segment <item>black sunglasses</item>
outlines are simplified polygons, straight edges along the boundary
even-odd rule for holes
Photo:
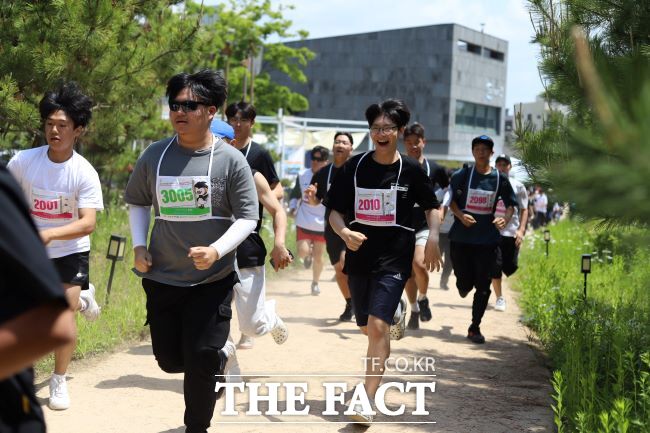
[[[181,110],[185,113],[190,112],[197,110],[199,105],[205,105],[204,103],[197,101],[187,100],[185,101],[170,101],[169,106],[170,110],[174,112]]]

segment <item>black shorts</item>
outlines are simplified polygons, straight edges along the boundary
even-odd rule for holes
[[[391,325],[393,321],[393,317],[401,298],[406,282],[405,274],[395,273],[389,273],[366,275],[348,275],[348,280],[357,326],[366,326],[368,321],[368,316],[372,315]]]
[[[80,252],[57,258],[52,259],[52,261],[59,274],[62,283],[81,286],[81,290],[87,290],[89,287],[89,251],[84,252]]]
[[[332,230],[326,229],[324,235],[326,242],[326,247],[327,253],[329,257],[331,265],[336,265],[340,260],[341,252],[346,251],[346,245],[342,238],[338,235]]]
[[[501,255],[499,244],[488,245],[468,244],[450,241],[450,253],[457,287],[462,298],[474,288],[480,291],[489,290],[492,279],[496,272],[501,266]]]
[[[493,278],[501,278],[502,274],[509,276],[515,273],[518,268],[518,260],[519,248],[515,246],[515,237],[510,237],[502,236],[500,245],[501,255],[501,263],[498,263]]]

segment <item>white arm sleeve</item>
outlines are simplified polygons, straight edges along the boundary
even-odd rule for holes
[[[235,249],[247,236],[253,232],[257,224],[257,220],[243,219],[237,219],[219,239],[210,245],[212,247],[216,250],[220,258],[224,256]]]
[[[151,206],[141,206],[129,205],[129,219],[133,244],[133,248],[139,246],[143,246],[146,248],[147,244],[147,240],[150,218]]]

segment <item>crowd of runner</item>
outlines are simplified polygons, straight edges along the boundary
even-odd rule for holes
[[[326,251],[343,299],[341,321],[353,320],[367,339],[367,348],[359,348],[359,354],[379,362],[367,364],[365,388],[371,398],[381,383],[384,362],[390,355],[391,343],[433,318],[428,292],[430,272],[442,270],[438,287],[446,291],[452,269],[461,298],[474,291],[467,338],[478,345],[486,341],[480,326],[494,286],[496,311],[506,311],[501,280],[517,271],[517,255],[529,221],[540,228],[549,221],[548,200],[541,187],[531,191],[509,175],[512,165],[509,155],[494,156],[494,141],[484,134],[470,141],[473,162],[454,172],[425,157],[425,129],[410,121],[411,113],[404,101],[390,99],[368,106],[365,112],[372,150],[355,155],[352,133],[335,132],[331,149],[319,145],[310,150],[310,167],[298,173],[288,206],[295,219],[298,258],[312,271],[311,295],[318,296]],[[269,152],[251,139],[256,116],[255,107],[245,101],[228,105],[222,122],[217,112],[227,99],[227,84],[219,72],[207,70],[192,74],[182,73],[169,79],[166,91],[174,135],[151,144],[138,159],[123,196],[128,205],[136,274],[142,278],[154,357],[163,372],[184,373],[185,432],[207,432],[219,394],[213,391],[219,381],[241,381],[235,350],[253,348],[255,339],[269,333],[277,344],[284,344],[290,331],[277,312],[275,301],[266,299],[265,264],[268,255],[276,273],[295,260],[286,246],[287,214],[283,205],[284,192]],[[55,349],[55,367],[49,382],[49,408],[64,411],[71,403],[65,375],[75,348],[73,312],[78,311],[91,321],[101,314],[89,278],[90,233],[95,229],[96,213],[104,208],[99,176],[90,163],[73,149],[91,120],[92,102],[75,83],[67,83],[46,94],[39,105],[46,145],[18,153],[8,164],[8,171],[0,169],[0,202],[6,211],[0,219],[4,233],[14,234],[0,241],[1,260],[13,269],[13,276],[4,271],[3,299],[10,299],[0,314],[0,332],[16,334],[14,347],[0,339],[0,354],[11,348],[14,362],[0,362],[0,391],[9,403],[0,406],[0,433],[14,426],[31,426],[35,432],[44,427],[42,411],[34,396],[33,375],[28,367],[37,357]],[[264,208],[271,215],[274,245],[269,253],[260,234]],[[354,422],[371,423],[374,418],[359,407],[349,408]],[[229,328],[234,303],[241,333],[237,345]],[[10,298],[4,294],[19,281],[24,289]],[[402,137],[407,155],[397,150]],[[551,219],[562,212],[553,207]]]

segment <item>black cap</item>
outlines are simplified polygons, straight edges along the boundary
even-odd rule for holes
[[[472,149],[476,144],[483,143],[487,145],[493,150],[494,144],[493,140],[488,136],[486,135],[480,135],[482,136],[475,137],[472,141]]]
[[[495,161],[495,163],[497,163],[501,160],[505,161],[510,165],[512,165],[511,160],[509,156],[505,154],[502,154],[498,155]]]

